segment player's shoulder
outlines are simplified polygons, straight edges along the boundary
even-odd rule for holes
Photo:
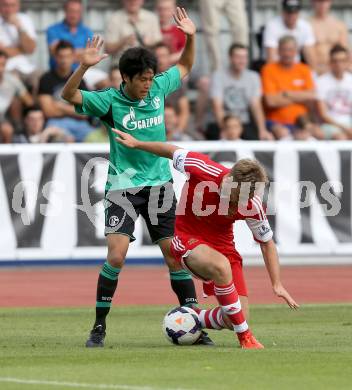
[[[177,76],[178,77],[180,76],[180,72],[177,66],[178,65],[173,65],[165,71],[160,73],[157,73],[154,77],[154,82],[158,82],[157,83],[166,77],[173,77]]]
[[[228,169],[222,165],[212,160],[208,155],[201,153],[197,152],[189,151],[185,157],[184,163],[185,167],[190,167],[197,168],[204,173],[209,175],[213,177],[217,177],[224,173],[228,171]]]
[[[104,96],[105,97],[113,98],[113,97],[118,95],[119,93],[120,92],[116,89],[112,87],[102,89],[93,91],[95,95],[99,95],[100,97]]]

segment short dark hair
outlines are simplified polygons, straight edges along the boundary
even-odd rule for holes
[[[41,107],[37,104],[33,105],[29,107],[25,108],[24,113],[24,117],[27,117],[30,113],[38,111],[39,111],[43,112],[42,111]]]
[[[150,69],[156,74],[157,70],[157,60],[155,54],[151,51],[145,48],[141,47],[134,47],[126,50],[121,57],[119,63],[119,68],[122,76],[125,75],[131,79],[138,74],[141,74]]]
[[[331,59],[335,54],[342,53],[348,54],[348,49],[342,45],[338,44],[335,44],[331,49],[329,54]]]
[[[239,117],[233,114],[226,114],[223,119],[223,124],[226,124],[229,120],[234,119],[240,123],[242,126],[241,119]]]
[[[74,51],[74,47],[71,42],[64,40],[60,40],[56,46],[55,49],[54,53],[57,54],[58,54],[59,51],[65,49],[72,49],[70,50]]]
[[[245,45],[238,43],[232,43],[229,48],[228,51],[228,55],[231,56],[232,56],[233,52],[237,50],[238,50],[242,49],[241,50],[245,49],[243,50],[248,50],[248,47]]]
[[[1,50],[0,51],[0,57],[6,58],[7,60],[8,56],[8,55],[5,51]]]

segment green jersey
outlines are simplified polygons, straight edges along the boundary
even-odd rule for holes
[[[108,129],[110,144],[110,160],[106,190],[109,191],[140,187],[161,185],[170,180],[171,176],[168,159],[157,156],[140,150],[130,149],[118,143],[115,138],[116,134],[112,132],[111,128],[115,128],[130,134],[142,141],[166,141],[166,133],[164,119],[164,105],[165,97],[181,87],[181,79],[179,70],[177,66],[173,66],[167,71],[155,76],[147,97],[141,100],[131,100],[124,92],[123,83],[119,89],[111,88],[101,91],[81,91],[83,101],[82,106],[75,106],[77,113],[99,117]]]

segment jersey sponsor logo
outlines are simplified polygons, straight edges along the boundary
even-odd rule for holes
[[[152,100],[152,104],[153,108],[158,109],[160,108],[161,104],[161,99],[157,96],[155,96]]]
[[[133,107],[130,107],[130,113],[124,116],[122,122],[122,124],[125,129],[130,131],[143,129],[148,128],[155,126],[157,126],[163,123],[163,115],[159,115],[155,117],[148,118],[139,120],[136,120],[136,116]]]
[[[114,227],[118,225],[120,220],[119,219],[117,216],[111,216],[109,219],[109,225],[110,227]]]

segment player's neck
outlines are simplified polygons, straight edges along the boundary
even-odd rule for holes
[[[127,85],[123,85],[125,86],[122,86],[124,94],[131,100],[135,100],[136,101],[140,100],[134,93]]]

